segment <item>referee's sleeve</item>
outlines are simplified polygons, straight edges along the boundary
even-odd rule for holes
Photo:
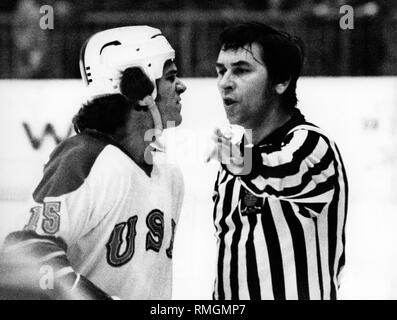
[[[252,150],[252,170],[250,174],[239,176],[242,184],[255,195],[265,197],[275,197],[281,199],[287,199],[297,202],[324,202],[328,198],[328,192],[332,193],[337,177],[336,172],[334,152],[329,143],[322,135],[314,131],[302,129],[298,129],[288,134],[285,138],[281,146],[278,150],[270,150],[265,147],[254,146]]]

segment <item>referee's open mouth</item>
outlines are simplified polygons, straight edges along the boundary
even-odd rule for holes
[[[229,107],[236,103],[237,103],[237,101],[233,99],[229,98],[223,98],[223,102],[226,107]]]

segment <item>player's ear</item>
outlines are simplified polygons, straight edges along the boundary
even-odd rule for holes
[[[151,95],[147,95],[142,99],[137,101],[137,104],[144,109],[146,109],[152,107],[155,103],[153,97]]]
[[[274,89],[276,93],[280,95],[284,93],[288,87],[289,83],[290,83],[290,79],[289,79],[286,81],[282,82],[275,85]]]

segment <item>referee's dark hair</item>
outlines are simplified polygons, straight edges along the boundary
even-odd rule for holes
[[[284,93],[280,96],[281,100],[281,106],[289,110],[295,107],[297,103],[296,90],[296,82],[300,75],[304,59],[304,49],[303,42],[298,38],[292,36],[285,32],[277,30],[265,24],[254,22],[248,22],[229,27],[220,34],[220,40],[221,50],[236,50],[255,43],[259,44],[261,48],[262,59],[267,69],[272,86],[290,80],[288,87]]]
[[[141,111],[146,111],[147,108],[139,106],[137,102],[153,92],[154,88],[153,84],[143,71],[137,67],[132,67],[126,69],[122,74],[120,84],[120,90],[122,94],[111,94],[98,97],[83,105],[73,119],[74,132],[79,133],[86,129],[94,129],[106,134],[113,134],[118,129],[123,127],[126,123],[129,113],[132,108]]]

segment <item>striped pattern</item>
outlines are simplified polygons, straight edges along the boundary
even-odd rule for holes
[[[290,122],[288,130],[281,130],[284,134],[279,134],[253,148],[253,170],[248,176],[234,176],[224,167],[219,171],[215,185],[214,206],[213,214],[218,248],[217,273],[213,295],[214,299],[274,299],[278,300],[291,299],[336,299],[341,271],[345,263],[345,230],[348,189],[346,175],[340,154],[335,144],[317,127],[304,121]],[[241,210],[245,200],[244,195],[248,192],[259,198],[261,205],[257,211],[242,215]]]

